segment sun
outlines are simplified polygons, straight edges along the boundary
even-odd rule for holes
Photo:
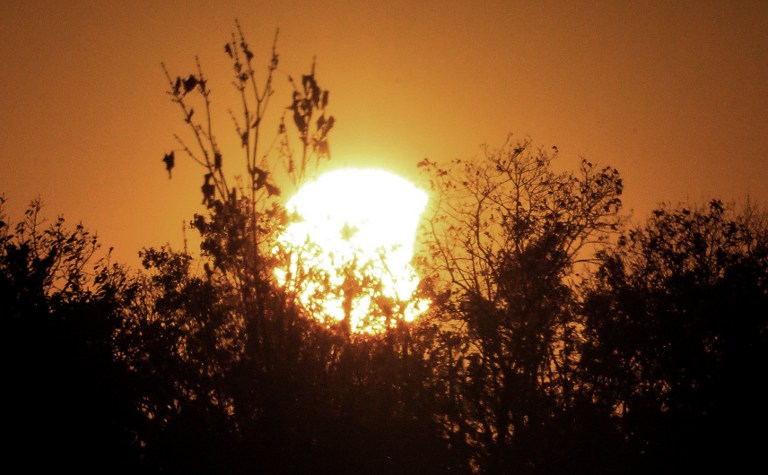
[[[401,321],[410,322],[428,309],[429,302],[414,295],[420,279],[411,265],[417,226],[428,199],[426,193],[404,179],[385,170],[346,168],[323,174],[316,180],[306,184],[288,201],[286,208],[293,219],[279,239],[279,247],[285,263],[275,271],[278,282],[296,295],[297,300],[315,317],[329,324],[340,324],[353,333],[379,333]]]

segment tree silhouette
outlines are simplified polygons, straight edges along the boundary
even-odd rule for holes
[[[432,269],[436,318],[441,321],[439,342],[435,348],[441,393],[448,396],[445,418],[448,438],[457,446],[466,445],[474,468],[484,473],[504,473],[542,470],[550,463],[560,470],[573,463],[565,455],[556,420],[575,408],[576,330],[573,289],[565,280],[590,246],[603,245],[607,234],[617,229],[622,183],[617,171],[611,168],[598,169],[583,160],[578,174],[553,172],[550,155],[532,148],[531,141],[514,142],[510,139],[498,150],[487,149],[484,158],[470,161],[455,160],[447,168],[426,160],[420,164],[428,172],[437,206],[428,229],[429,255],[425,264]]]
[[[640,474],[650,471],[691,470],[716,467],[731,470],[757,460],[762,438],[753,431],[764,426],[767,416],[759,388],[759,376],[768,361],[768,251],[765,228],[752,208],[738,215],[715,199],[705,207],[659,207],[645,226],[632,229],[620,237],[617,247],[603,251],[603,262],[588,290],[583,308],[586,318],[586,344],[582,363],[599,401],[612,407],[635,459],[627,462]]]
[[[45,470],[54,467],[106,472],[117,465],[131,472],[138,464],[138,455],[132,442],[137,421],[134,410],[136,398],[128,369],[112,357],[117,350],[116,335],[122,324],[122,310],[133,297],[137,286],[119,266],[110,264],[108,254],[97,259],[98,241],[81,224],[69,230],[61,217],[49,224],[41,217],[41,200],[33,201],[20,222],[14,226],[2,212],[4,199],[0,199],[0,306],[3,310],[3,368],[5,411],[4,426],[7,436],[3,444],[7,462],[12,465]]]
[[[615,168],[598,168],[584,159],[576,172],[555,172],[556,147],[551,153],[512,138],[477,159],[419,163],[432,187],[432,214],[421,234],[426,248],[417,265],[425,274],[413,302],[432,301],[428,315],[406,324],[404,303],[385,291],[379,263],[354,257],[336,267],[339,279],[311,262],[323,248],[286,242],[284,232],[298,217],[284,208],[285,190],[300,187],[330,155],[329,136],[336,120],[329,114],[329,94],[318,82],[313,64],[309,74],[285,81],[288,94],[280,100],[277,47],[274,42],[262,70],[256,67],[257,58],[238,24],[223,52],[230,60],[241,109],[230,114],[241,153],[224,152],[213,112],[211,86],[198,59],[195,72],[172,75],[164,65],[170,99],[179,109],[187,135],[176,135],[177,147],[163,152],[164,173],[191,162],[200,166],[202,205],[188,226],[200,234],[200,257],[166,246],[141,250],[143,270],[131,274],[100,251],[97,239],[80,224],[70,230],[62,217],[50,223],[42,217],[40,200],[33,201],[20,223],[10,223],[0,197],[0,298],[7,436],[3,445],[10,464],[38,469],[60,467],[99,472],[186,473],[640,473],[722,469],[740,471],[757,464],[768,414],[763,403],[761,378],[768,356],[768,217],[752,205],[737,211],[715,200],[703,207],[659,207],[644,225],[628,228],[620,214],[623,183]],[[387,322],[378,334],[354,333],[351,323],[353,300],[362,296],[371,300],[370,321]],[[346,318],[332,324],[321,299],[330,296],[340,302]],[[271,124],[267,110],[282,99],[283,114]],[[347,225],[340,230],[348,239],[356,231]]]
[[[236,162],[223,154],[213,120],[210,86],[198,59],[195,74],[174,76],[165,68],[171,100],[178,105],[192,141],[176,136],[180,149],[166,154],[164,161],[169,173],[183,155],[203,168],[202,199],[206,211],[196,215],[190,224],[202,237],[200,262],[169,248],[143,250],[142,257],[147,272],[141,302],[132,307],[124,335],[127,358],[143,391],[141,402],[145,431],[140,435],[146,469],[169,471],[300,473],[312,472],[371,473],[445,472],[448,458],[437,425],[419,388],[430,374],[420,353],[409,351],[410,329],[396,325],[385,335],[352,337],[342,326],[327,327],[307,312],[313,307],[301,304],[298,292],[318,271],[291,274],[279,283],[274,269],[288,269],[297,250],[288,247],[278,238],[293,218],[283,209],[280,184],[297,187],[312,175],[318,163],[330,157],[328,137],[335,120],[327,111],[329,94],[316,80],[315,67],[298,81],[289,77],[291,99],[270,140],[266,112],[274,95],[278,56],[275,43],[261,81],[254,65],[255,57],[239,26],[224,49],[233,66],[235,86],[243,101],[239,116],[230,112],[242,146],[245,181],[232,186],[226,169]],[[327,289],[328,292],[354,293],[354,289]],[[348,285],[367,285],[365,277]]]

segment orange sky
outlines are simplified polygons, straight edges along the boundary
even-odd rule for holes
[[[42,195],[50,216],[61,214],[98,232],[104,245],[114,246],[117,259],[136,265],[140,247],[181,241],[181,222],[199,210],[201,173],[191,162],[179,159],[170,182],[160,160],[184,124],[168,98],[160,63],[164,60],[175,74],[191,73],[197,53],[209,74],[221,125],[220,135],[232,133],[226,109],[238,105],[233,99],[224,45],[238,17],[255,51],[265,65],[275,28],[280,27],[281,70],[275,108],[288,104],[290,91],[284,77],[305,73],[316,54],[320,85],[331,90],[331,108],[337,120],[331,144],[336,164],[381,166],[414,177],[415,163],[425,157],[440,160],[478,155],[480,143],[500,144],[508,132],[531,136],[538,145],[559,147],[562,167],[574,167],[580,156],[619,168],[625,180],[625,205],[641,218],[658,201],[752,198],[768,204],[768,2],[643,1],[635,2],[495,1],[260,2],[256,1],[120,1],[0,1],[0,191],[6,195],[9,210],[16,219],[29,199]]]

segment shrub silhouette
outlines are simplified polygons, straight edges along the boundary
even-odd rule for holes
[[[705,207],[662,207],[656,210],[646,225],[624,232],[616,247],[604,251],[602,264],[587,292],[583,309],[586,316],[587,337],[582,365],[600,401],[611,406],[636,458],[632,464],[640,474],[655,470],[693,469],[719,466],[731,470],[755,460],[760,449],[751,428],[765,424],[767,412],[760,400],[756,377],[768,361],[768,293],[768,250],[764,225],[753,218],[760,216],[748,207],[741,215],[714,199]],[[747,408],[748,416],[738,408]]]
[[[122,326],[122,310],[133,297],[137,284],[118,266],[110,263],[108,254],[97,259],[99,246],[96,238],[80,224],[70,230],[62,217],[49,224],[41,216],[41,200],[34,200],[26,210],[23,220],[14,225],[2,211],[4,199],[0,199],[0,306],[3,310],[3,369],[6,407],[5,428],[7,435],[4,450],[8,459],[18,466],[41,469],[66,467],[100,472],[119,465],[129,471],[138,463],[133,431],[138,421],[135,412],[135,395],[129,370],[114,358],[119,343],[114,338]]]

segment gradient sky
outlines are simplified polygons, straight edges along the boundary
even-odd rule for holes
[[[181,242],[181,222],[200,209],[201,170],[180,157],[170,182],[161,161],[184,124],[167,95],[160,62],[164,60],[175,75],[192,73],[196,53],[209,75],[221,138],[232,134],[226,108],[236,108],[224,46],[238,17],[257,57],[266,65],[275,28],[280,28],[279,51],[281,59],[274,110],[289,104],[290,90],[285,77],[307,72],[315,55],[320,86],[331,90],[331,108],[338,121],[330,139],[335,164],[384,167],[413,179],[419,159],[445,160],[480,155],[480,144],[501,145],[508,132],[560,150],[559,168],[575,168],[580,156],[618,168],[625,179],[625,205],[639,221],[657,202],[703,201],[716,197],[729,201],[749,196],[767,206],[768,190],[768,1],[634,1],[493,1],[315,1],[19,1],[0,1],[0,190],[8,200],[7,209],[16,220],[30,199],[41,195],[51,218],[59,214],[98,232],[104,246],[114,246],[116,259],[135,265],[140,247]]]

